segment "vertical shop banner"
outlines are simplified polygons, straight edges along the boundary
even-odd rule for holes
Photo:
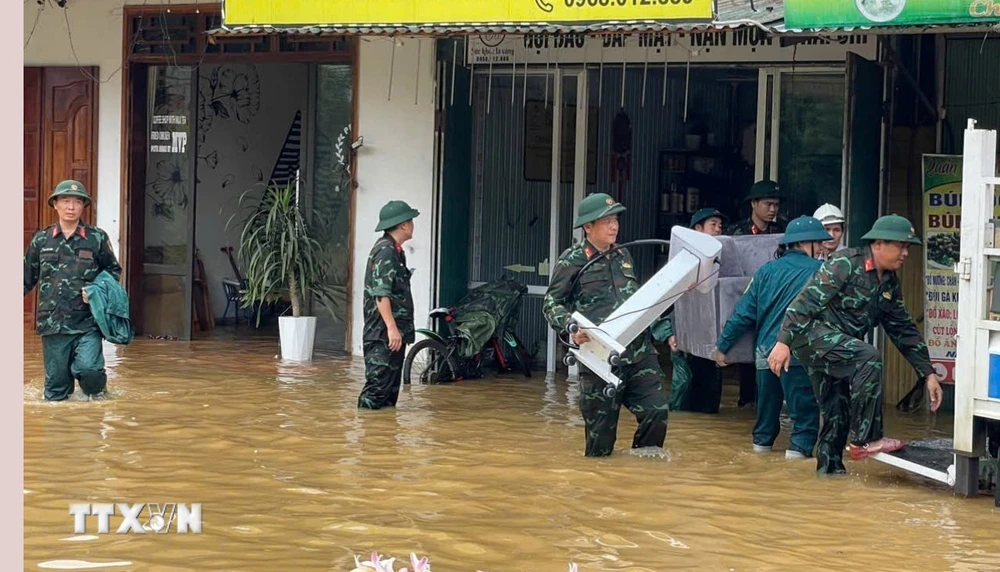
[[[922,169],[924,248],[925,292],[925,336],[936,373],[946,382],[954,383],[953,372],[956,346],[958,294],[958,277],[954,269],[960,257],[960,239],[962,192],[962,155],[938,155],[928,154],[923,156]],[[1000,200],[994,200],[994,218],[1000,218]]]
[[[1000,21],[1000,0],[785,0],[785,27],[791,29],[827,28],[851,26],[903,26],[957,24],[994,24]]]
[[[952,383],[955,355],[957,323],[958,276],[953,269],[959,257],[960,235],[962,157],[953,155],[924,155],[922,161],[923,216],[925,285],[924,334],[935,371],[943,382]]]

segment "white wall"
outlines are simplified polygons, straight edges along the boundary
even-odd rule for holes
[[[232,112],[229,117],[215,116],[210,125],[199,148],[196,218],[196,245],[205,268],[213,313],[218,319],[226,309],[225,293],[221,281],[225,278],[236,280],[228,257],[219,249],[225,246],[238,247],[241,229],[237,223],[227,230],[227,223],[238,208],[240,195],[249,189],[255,189],[254,195],[259,196],[264,187],[257,177],[261,174],[267,181],[297,111],[302,111],[303,126],[308,119],[307,108],[308,65],[304,64],[215,64],[203,65],[201,71],[203,91],[214,70],[225,70],[259,79],[260,109],[244,125]],[[213,113],[205,106],[200,106],[199,113]],[[232,320],[234,312],[231,306],[227,319]]]
[[[61,9],[53,2],[46,2],[43,10],[39,13],[39,5],[33,1],[24,3],[24,66],[99,66],[100,82],[98,89],[97,225],[109,233],[115,252],[120,255],[121,144],[122,58],[123,19],[122,0],[86,0],[86,2],[69,2],[66,9]],[[159,3],[180,4],[187,0],[160,0]],[[142,0],[126,0],[127,4],[141,4]]]
[[[427,327],[431,300],[432,224],[434,145],[434,86],[435,55],[433,39],[398,38],[393,58],[391,40],[379,38],[361,38],[358,90],[356,96],[358,110],[358,136],[364,136],[364,146],[358,151],[355,209],[352,318],[352,353],[362,355],[364,272],[369,251],[380,234],[374,231],[381,207],[391,199],[404,200],[421,213],[415,222],[415,237],[405,245],[408,266],[416,269],[411,283],[415,308],[416,328]],[[391,99],[389,92],[390,63],[393,59]]]

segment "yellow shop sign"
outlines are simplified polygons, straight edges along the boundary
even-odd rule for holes
[[[292,26],[299,25],[375,25],[428,24],[436,25],[498,23],[581,23],[611,21],[656,20],[679,21],[710,21],[713,17],[713,0],[389,0],[224,0],[224,21],[227,26],[250,25]]]

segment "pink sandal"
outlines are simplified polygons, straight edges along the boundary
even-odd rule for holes
[[[850,458],[854,461],[860,461],[879,453],[889,453],[897,451],[905,447],[905,442],[897,439],[889,438],[883,438],[878,441],[861,446],[851,444],[848,448]]]

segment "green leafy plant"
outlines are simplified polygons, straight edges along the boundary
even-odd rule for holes
[[[243,306],[248,307],[258,303],[268,303],[288,295],[293,317],[301,317],[306,297],[311,293],[315,301],[327,308],[332,317],[336,317],[344,306],[343,293],[332,286],[333,260],[324,247],[316,238],[315,227],[320,224],[314,212],[312,225],[299,207],[295,181],[284,186],[268,185],[258,197],[252,188],[239,197],[239,206],[226,225],[242,224],[237,255],[246,268],[247,289],[243,291]]]

